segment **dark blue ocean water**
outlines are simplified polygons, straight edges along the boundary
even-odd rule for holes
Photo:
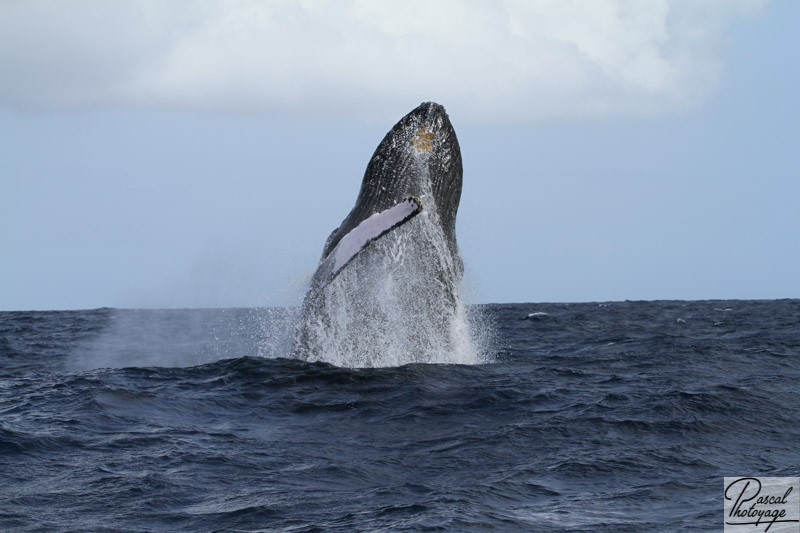
[[[287,314],[279,310],[233,310],[0,312],[0,530],[7,531],[659,531],[721,531],[723,475],[798,476],[800,467],[800,300],[490,305],[479,309],[495,331],[490,364],[470,366],[421,364],[394,368],[355,370],[268,356],[287,355]]]

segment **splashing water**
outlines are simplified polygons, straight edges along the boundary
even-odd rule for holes
[[[304,324],[318,348],[310,359],[347,367],[373,367],[396,366],[415,362],[473,364],[482,362],[477,340],[472,334],[471,321],[460,295],[460,267],[450,252],[434,213],[428,210],[414,220],[371,245],[370,251],[361,254],[326,288],[321,310],[310,323]]]

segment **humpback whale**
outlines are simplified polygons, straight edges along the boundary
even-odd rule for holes
[[[321,360],[349,367],[390,366],[414,362],[435,362],[462,349],[465,325],[464,308],[458,293],[463,274],[463,263],[458,252],[455,225],[462,187],[462,160],[457,137],[443,106],[427,101],[407,114],[386,134],[368,163],[354,207],[328,238],[323,248],[322,256],[302,305],[300,321],[295,334],[294,356],[308,360]]]

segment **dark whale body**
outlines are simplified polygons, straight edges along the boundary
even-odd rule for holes
[[[340,343],[343,350],[361,350],[367,358],[377,357],[368,337],[382,337],[398,328],[397,322],[435,320],[445,337],[456,306],[457,292],[463,273],[463,264],[458,253],[455,228],[462,187],[462,161],[458,139],[442,105],[428,102],[422,104],[402,118],[386,135],[375,151],[367,167],[355,205],[338,228],[331,233],[324,246],[320,263],[303,303],[301,320],[295,342],[295,356],[314,360],[332,343]],[[410,329],[400,342],[417,345],[419,336]],[[414,291],[418,296],[413,301],[399,291]],[[428,339],[418,351],[439,341]]]

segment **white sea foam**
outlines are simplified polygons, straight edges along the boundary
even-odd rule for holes
[[[397,366],[414,362],[472,364],[481,362],[477,339],[473,336],[467,311],[460,294],[459,273],[447,247],[440,226],[432,221],[431,213],[423,211],[421,215],[374,243],[368,253],[359,254],[325,290],[323,308],[312,324],[306,324],[317,348],[311,359],[348,367],[374,367]]]

